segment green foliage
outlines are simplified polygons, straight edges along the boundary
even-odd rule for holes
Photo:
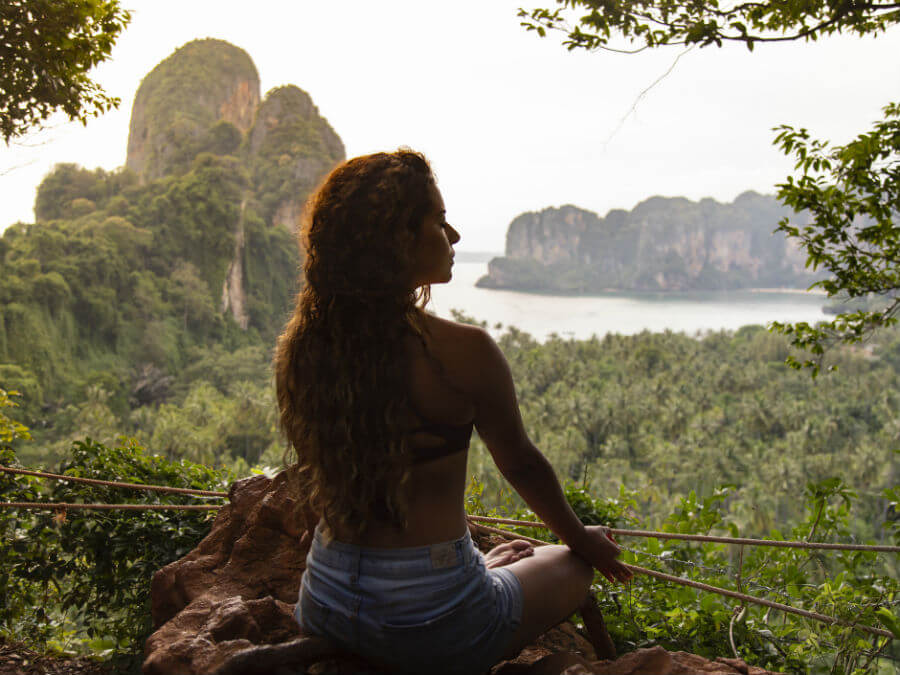
[[[246,52],[218,39],[189,42],[153,70],[142,82],[132,119],[131,138],[146,145],[128,150],[137,170],[87,170],[73,164],[58,164],[39,186],[35,207],[38,223],[11,225],[0,235],[0,379],[27,394],[19,418],[33,427],[39,443],[25,452],[36,461],[53,461],[66,451],[70,437],[89,435],[108,444],[124,429],[149,441],[155,434],[162,404],[181,405],[198,379],[211,383],[239,419],[246,418],[241,386],[250,386],[253,400],[269,400],[256,394],[268,385],[269,350],[288,316],[299,278],[299,255],[293,227],[308,192],[344,153],[340,139],[319,115],[307,94],[292,86],[277,88],[256,111],[259,83],[255,67]],[[213,423],[188,445],[191,455],[226,464],[274,456],[274,434],[267,423],[252,431],[239,430],[233,420],[229,429]],[[213,443],[217,454],[199,448],[199,439],[220,431],[227,432]],[[259,123],[245,136],[255,113]],[[248,348],[251,361],[238,362]],[[229,361],[228,370],[220,370],[219,361]],[[198,371],[201,362],[213,370]]]
[[[598,574],[595,588],[608,629],[620,653],[659,644],[670,650],[685,650],[712,658],[738,656],[752,665],[797,673],[881,673],[875,651],[885,646],[885,638],[875,638],[857,630],[826,625],[716,595],[638,574],[628,586],[610,585]],[[624,562],[876,627],[898,628],[894,611],[900,598],[900,587],[896,579],[876,571],[876,554],[814,551],[691,543],[674,540],[619,537]],[[598,499],[570,482],[565,495],[582,522],[626,529],[651,529],[688,534],[742,535],[730,517],[729,504],[734,495],[732,487],[717,488],[701,499],[693,491],[679,501],[658,529],[642,517],[637,493],[621,487],[617,498]],[[784,534],[776,530],[766,533],[773,539],[849,540],[848,525],[857,497],[837,478],[807,485],[805,510],[797,524]],[[484,503],[485,485],[474,478],[467,492],[467,511],[526,520],[535,519],[530,511],[487,508]],[[513,532],[555,542],[546,530],[514,526]]]
[[[709,656],[732,656],[728,635],[731,629],[738,655],[753,664],[793,672],[877,672],[878,663],[868,658],[873,651],[871,636],[845,628],[831,627],[749,604],[742,614],[738,603],[720,596],[703,594],[639,576],[627,590],[607,589],[604,598],[608,625],[618,623],[626,645],[642,644],[649,638],[670,648],[691,648]],[[625,561],[849,620],[876,627],[884,625],[877,611],[894,606],[899,591],[896,580],[875,571],[876,554],[840,552],[825,554],[794,549],[743,548],[650,540],[633,546],[623,555]],[[805,517],[783,535],[775,529],[768,534],[772,538],[848,541],[850,533],[847,526],[854,497],[838,479],[807,485]],[[716,532],[738,537],[741,533],[727,515],[729,492],[726,488],[701,501],[691,494],[667,520],[663,530],[694,533]]]
[[[288,231],[263,224],[249,208],[244,212],[248,177],[236,159],[201,153],[188,173],[137,188],[130,173],[87,172],[71,165],[59,165],[39,188],[38,209],[48,220],[37,225],[9,228],[1,239],[5,244],[0,279],[0,366],[26,369],[38,386],[27,390],[29,415],[44,404],[77,405],[85,390],[84,379],[94,367],[107,372],[113,367],[139,369],[150,363],[172,374],[183,368],[194,345],[222,342],[234,349],[250,342],[271,343],[285,319],[297,278],[297,249]],[[243,284],[250,322],[246,335],[221,312],[222,285],[235,254],[235,235],[244,219]],[[89,197],[96,209],[83,216],[71,218],[72,203]],[[128,387],[128,381],[119,381],[108,392]],[[115,205],[118,215],[112,215],[104,208]],[[54,443],[66,436],[62,428]],[[120,379],[133,377],[121,372]]]
[[[99,169],[91,171],[70,163],[56,165],[51,173],[47,175],[38,187],[35,205],[35,215],[38,222],[73,217],[71,209],[75,200],[86,200],[92,203],[94,208],[104,208],[111,199],[119,195],[136,184],[137,178],[134,174],[126,169],[110,172]]]
[[[526,334],[511,328],[498,339],[513,372],[524,426],[562,478],[575,481],[592,494],[618,494],[622,482],[636,492],[637,508],[645,521],[659,527],[677,507],[678,497],[694,491],[700,501],[724,485],[731,485],[727,497],[733,523],[749,536],[763,536],[776,526],[803,518],[803,510],[795,495],[802,494],[808,481],[820,482],[838,474],[846,484],[863,488],[857,501],[857,515],[851,525],[855,537],[881,537],[888,505],[881,492],[896,483],[894,454],[900,398],[892,332],[870,355],[843,348],[830,355],[828,364],[840,364],[844,375],[818,382],[783,365],[790,348],[787,338],[758,327],[746,327],[735,333],[712,333],[700,339],[669,333],[573,340],[552,339],[541,345]],[[482,440],[474,438],[470,455],[470,470],[484,485],[483,501],[489,509],[502,503],[492,496],[509,491],[497,473]],[[512,495],[512,508],[525,507]]]
[[[120,104],[118,98],[108,96],[88,75],[91,68],[109,58],[113,44],[130,19],[130,12],[122,8],[117,0],[68,0],[64,2],[49,0],[7,0],[0,7],[0,57],[4,65],[0,73],[0,136],[7,142],[46,120],[53,112],[62,111],[71,120],[86,121]]]
[[[183,124],[175,124],[169,129],[174,134],[182,134],[183,138],[169,139],[172,144],[171,156],[166,159],[165,169],[166,173],[181,174],[190,169],[194,158],[203,153],[209,153],[215,155],[236,155],[244,136],[239,129],[225,120],[220,120],[202,132],[186,124],[183,120],[179,120]]]
[[[846,145],[830,148],[828,143],[811,138],[807,130],[781,126],[776,141],[785,153],[796,157],[796,168],[803,173],[798,179],[790,177],[779,188],[779,198],[796,211],[809,211],[812,221],[804,226],[784,218],[777,229],[800,240],[808,255],[808,266],[826,268],[830,277],[815,284],[828,292],[829,297],[866,298],[873,296],[882,300],[878,304],[847,308],[831,321],[811,326],[805,323],[790,324],[774,323],[773,328],[790,336],[794,346],[808,350],[813,357],[804,361],[790,360],[793,367],[809,366],[815,376],[821,366],[821,358],[827,346],[836,342],[857,343],[866,338],[873,330],[896,322],[895,314],[900,310],[900,271],[896,263],[900,254],[900,230],[896,221],[900,212],[900,104],[891,104],[884,108],[884,119]]]
[[[877,543],[897,540],[900,490],[896,485],[896,412],[900,405],[893,331],[867,356],[842,348],[829,353],[831,363],[840,363],[842,375],[816,382],[782,363],[791,349],[787,338],[750,325],[734,333],[712,333],[698,340],[670,333],[612,336],[584,341],[552,339],[543,344],[511,328],[499,340],[513,372],[525,427],[562,477],[570,480],[565,491],[584,522],[685,533]],[[891,672],[873,655],[885,642],[848,629],[829,627],[750,606],[739,618],[735,601],[639,576],[629,587],[602,587],[601,605],[608,626],[621,652],[656,644],[715,657],[732,657],[729,629],[741,659],[782,672]],[[850,553],[813,553],[784,549],[752,549],[645,539],[621,540],[627,562],[758,596],[888,629],[898,600],[896,556]],[[484,514],[534,518],[498,474],[478,438],[471,445],[469,470],[475,477],[467,506]],[[547,533],[524,527],[515,531],[546,540]],[[897,646],[888,646],[883,653],[897,658]]]
[[[141,82],[136,99],[150,106],[146,114],[153,124],[164,125],[180,117],[190,119],[202,123],[204,130],[217,122],[218,111],[210,108],[206,102],[217,97],[223,89],[245,80],[258,83],[259,77],[253,61],[245,51],[223,40],[211,39],[200,39],[188,42],[154,67]]]
[[[645,529],[819,540],[898,541],[895,446],[900,395],[891,341],[867,358],[839,349],[830,356],[841,361],[842,376],[815,382],[783,365],[788,340],[756,326],[694,339],[670,333],[614,336],[584,341],[552,339],[543,345],[512,327],[499,338],[518,386],[520,407],[527,429],[564,478],[567,497],[584,522]],[[80,434],[115,428],[117,418],[139,430],[154,451],[233,465],[243,473],[259,459],[276,464],[280,456],[267,371],[268,350],[255,342],[238,348],[193,346],[187,353],[187,366],[169,386],[170,402],[132,409],[115,376],[92,377],[82,404],[57,416],[58,424]],[[788,672],[822,672],[836,663],[847,672],[866,672],[864,664],[874,647],[857,633],[749,609],[738,621],[733,602],[640,577],[629,588],[603,588],[602,610],[621,650],[653,644],[715,656],[730,656],[729,627],[742,659]],[[869,555],[746,549],[743,553],[723,546],[624,540],[629,562],[735,589],[740,568],[743,591],[843,617],[862,616],[869,625],[889,627],[896,597],[897,560]],[[72,609],[36,618],[33,606],[62,607],[63,594],[41,576],[37,559],[53,559],[62,540],[73,557],[79,543],[60,534],[78,518],[107,518],[79,511],[57,526],[50,515],[35,514],[23,527],[42,533],[26,557],[35,563],[21,583],[10,581],[6,615],[14,617],[15,633],[55,645],[85,639],[84,648],[126,650],[140,627],[137,614],[112,613],[93,624]],[[134,452],[126,445],[108,451],[93,443],[68,447],[63,467],[82,475],[182,485],[159,467],[192,466]],[[477,437],[470,452],[470,471],[477,476],[466,498],[470,513],[534,518],[499,476]],[[101,500],[94,491],[38,493],[37,483],[6,477],[14,485],[3,499]],[[141,540],[118,558],[139,566],[153,548]],[[114,564],[100,569],[111,586],[125,572]],[[170,514],[153,514],[153,528],[170,527]],[[526,527],[520,533],[544,538],[546,533]],[[77,570],[99,564],[89,555]],[[77,535],[89,538],[93,530],[86,523]],[[129,497],[112,490],[105,502]]]
[[[30,439],[30,434],[27,427],[7,416],[3,409],[11,407],[18,407],[18,405],[11,397],[16,396],[20,396],[19,392],[14,390],[8,391],[0,388],[0,444],[6,447],[14,441],[18,439]]]
[[[290,315],[291,306],[288,300],[293,297],[301,283],[295,235],[283,226],[270,227],[254,211],[248,208],[243,221],[245,242],[244,273],[248,290],[246,306],[251,325],[263,327],[268,335],[272,335],[286,323]]]
[[[45,648],[78,651],[89,650],[101,657],[119,653],[134,663],[151,628],[149,592],[152,574],[164,565],[187,554],[208,532],[214,512],[180,511],[105,511],[77,510],[58,512],[2,509],[0,513],[0,581],[6,590],[0,605],[0,634]],[[159,456],[150,456],[130,438],[111,448],[89,440],[74,443],[57,472],[73,476],[221,491],[233,476],[185,461],[171,462]],[[0,496],[6,501],[104,502],[109,503],[162,504],[197,503],[200,498],[60,482],[49,483],[28,477],[0,475]],[[9,447],[2,448],[2,464],[15,464],[15,455]]]
[[[274,397],[270,387],[263,388],[247,382],[234,382],[227,396],[203,380],[195,383],[183,401],[177,404],[162,404],[155,415],[154,429],[150,444],[157,452],[164,453],[170,458],[181,457],[209,464],[220,464],[224,458],[243,459],[248,467],[256,464],[263,452],[275,440]]]
[[[519,15],[525,28],[544,37],[549,29],[566,34],[563,44],[569,49],[611,49],[610,40],[619,35],[629,43],[643,45],[634,51],[669,45],[721,45],[726,42],[743,42],[751,51],[756,43],[817,39],[821,36],[847,32],[859,35],[877,34],[900,21],[896,3],[886,0],[851,6],[835,0],[826,0],[743,3],[725,7],[716,2],[693,2],[682,0],[556,0],[557,9],[519,9]]]
[[[159,187],[165,191],[157,195],[155,190],[143,196],[145,208],[134,209],[132,222],[153,232],[153,244],[147,264],[152,271],[160,275],[167,275],[177,259],[185,260],[196,266],[200,276],[208,284],[210,293],[219,292],[234,253],[234,238],[240,217],[247,177],[239,163],[232,158],[203,154],[195,158],[192,171],[178,178],[160,182]]]

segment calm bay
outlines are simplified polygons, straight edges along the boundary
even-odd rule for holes
[[[749,324],[766,325],[771,321],[814,322],[829,318],[821,311],[826,298],[821,294],[799,291],[722,291],[675,293],[640,293],[616,292],[587,296],[563,296],[478,288],[474,284],[487,270],[487,263],[463,261],[454,264],[452,282],[433,286],[430,310],[445,318],[452,318],[451,310],[459,310],[478,320],[485,320],[495,336],[508,326],[513,326],[544,342],[553,332],[563,338],[587,339],[594,335],[602,336],[608,333],[633,334],[644,331],[661,332],[668,330],[693,335],[710,331],[733,330]]]

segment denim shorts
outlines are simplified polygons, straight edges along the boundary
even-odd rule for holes
[[[523,596],[521,585],[515,574],[506,568],[486,569],[483,554],[475,548],[468,532],[459,539],[429,546],[397,549],[367,548],[332,540],[327,543],[317,528],[311,545],[294,615],[305,634],[326,636],[375,665],[403,673],[421,672],[471,675],[484,672],[502,659],[522,618]]]

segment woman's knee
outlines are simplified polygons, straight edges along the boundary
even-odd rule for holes
[[[560,557],[570,568],[570,573],[577,575],[579,579],[586,579],[590,580],[593,576],[593,569],[589,563],[575,553],[567,545],[556,545],[544,548],[552,549],[552,553],[556,556]]]
[[[579,598],[587,594],[589,590],[594,577],[594,570],[589,564],[570,550],[567,546],[560,545],[535,548],[533,559],[514,563],[518,565],[531,562],[531,572],[536,573],[542,577],[543,585],[548,589],[553,589],[565,596],[573,595]]]

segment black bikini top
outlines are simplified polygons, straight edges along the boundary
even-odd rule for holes
[[[468,449],[474,425],[474,420],[461,424],[450,424],[432,421],[429,417],[421,411],[410,395],[408,403],[414,413],[424,424],[409,431],[410,434],[425,433],[433,437],[439,438],[444,442],[423,444],[410,443],[414,464],[423,463]]]
[[[429,461],[464,450],[468,449],[475,420],[459,425],[454,425],[429,421],[424,425],[414,429],[409,433],[425,433],[442,438],[444,443],[414,446],[412,450],[414,457],[413,463],[417,464]],[[423,419],[428,419],[417,410],[416,411],[419,417]]]

